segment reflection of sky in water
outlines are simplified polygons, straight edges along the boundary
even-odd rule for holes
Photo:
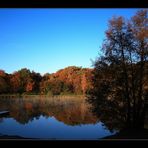
[[[46,118],[42,116],[41,115],[39,119],[33,119],[35,120],[31,121],[24,125],[17,122],[12,118],[3,118],[3,119],[0,123],[0,136],[1,134],[8,135],[14,135],[31,138],[42,138],[47,139],[45,138],[56,139],[96,139],[101,138],[112,134],[114,133],[111,133],[102,126],[101,122],[96,124],[89,124],[74,126],[67,125],[62,122],[57,121],[54,117],[52,117]]]

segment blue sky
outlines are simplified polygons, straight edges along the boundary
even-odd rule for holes
[[[68,66],[74,66],[91,67],[92,65],[91,59],[94,60],[98,55],[102,42],[105,37],[104,31],[107,29],[108,21],[113,16],[123,16],[127,18],[133,16],[138,9],[73,9],[20,9],[5,9],[1,8],[0,11],[0,69],[6,70],[4,72],[11,73],[25,67],[40,73],[42,74],[47,73],[51,73],[55,72],[60,69],[64,68]]]

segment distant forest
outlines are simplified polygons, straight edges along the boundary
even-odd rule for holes
[[[23,68],[11,74],[6,73],[4,70],[0,70],[0,94],[38,94],[49,95],[53,95],[80,94],[84,94],[90,89],[91,85],[91,78],[93,69],[77,67],[75,66],[70,66],[68,67],[60,70],[55,73],[50,74],[48,73],[42,76],[41,75],[40,73],[37,73],[26,68]]]

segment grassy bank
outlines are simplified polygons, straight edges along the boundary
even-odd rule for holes
[[[57,98],[63,99],[76,98],[80,99],[84,99],[85,97],[85,95],[77,95],[73,94],[67,95],[35,95],[21,94],[22,95],[18,94],[2,94],[1,93],[0,98],[54,98],[59,99]]]

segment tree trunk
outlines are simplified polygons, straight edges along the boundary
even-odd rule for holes
[[[143,78],[144,64],[144,58],[143,54],[144,56],[143,49],[143,42],[141,42],[141,46],[140,61],[140,70],[139,68],[140,73],[140,77],[139,80],[140,78],[139,85],[138,99],[137,108],[137,118],[136,116],[137,120],[139,120],[140,122],[141,118],[141,114],[145,115],[143,114],[143,110],[142,106],[144,106],[144,100],[142,100],[143,92]],[[144,97],[143,99],[145,99]]]
[[[123,63],[123,70],[124,74],[125,86],[125,99],[127,99],[127,127],[129,127],[130,129],[131,125],[131,110],[130,101],[129,92],[128,87],[129,89],[128,80],[128,76],[126,67],[125,62],[125,60],[123,48],[122,46],[121,51]]]

